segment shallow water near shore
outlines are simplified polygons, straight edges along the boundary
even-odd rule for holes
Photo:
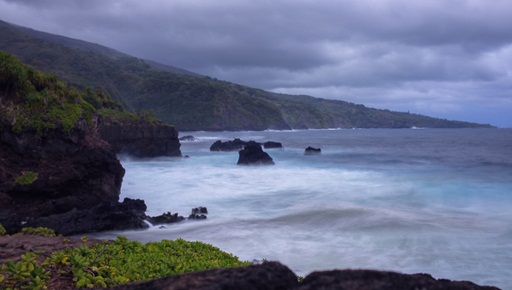
[[[158,215],[168,211],[187,216],[193,207],[204,206],[209,210],[208,220],[203,221],[188,221],[168,226],[164,230],[156,227],[141,231],[108,232],[92,235],[101,238],[114,238],[119,234],[144,242],[157,240],[182,238],[210,243],[245,260],[264,259],[281,261],[302,277],[315,270],[358,268],[399,271],[403,273],[429,273],[435,277],[456,280],[469,280],[481,285],[492,285],[507,289],[512,289],[512,154],[512,129],[362,129],[358,130],[327,130],[240,132],[181,132],[181,136],[192,135],[199,140],[182,143],[182,153],[191,158],[160,158],[148,160],[134,160],[122,156],[122,163],[126,170],[121,197],[145,199],[149,215]],[[210,152],[209,147],[216,140],[234,139],[283,142],[284,149],[266,149],[277,165],[257,167],[237,166],[238,152]],[[306,156],[303,149],[309,146],[321,147],[321,155]]]

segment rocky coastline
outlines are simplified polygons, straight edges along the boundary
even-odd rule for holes
[[[145,221],[152,219],[145,214],[146,206],[142,200],[125,199],[122,203],[118,201],[122,182],[125,171],[116,156],[115,145],[122,140],[123,133],[137,127],[134,133],[123,135],[132,140],[128,146],[121,149],[130,154],[136,152],[138,157],[169,156],[181,156],[175,127],[163,126],[135,125],[131,122],[125,127],[121,124],[114,126],[107,125],[104,134],[113,140],[114,146],[103,139],[98,132],[100,119],[98,116],[92,126],[83,121],[67,134],[59,129],[49,130],[42,136],[34,131],[15,132],[8,126],[3,126],[0,135],[0,222],[9,234],[20,231],[22,227],[48,227],[63,235],[68,235],[109,230],[143,229],[149,227]],[[150,146],[146,146],[146,139],[154,141]],[[167,221],[176,222],[182,220],[177,218]]]
[[[33,132],[18,134],[7,128],[2,128],[0,136],[0,173],[2,177],[0,188],[0,222],[10,234],[16,232],[23,227],[48,227],[63,235],[69,235],[108,230],[142,229],[147,227],[146,220],[156,224],[174,223],[185,219],[177,214],[165,213],[157,217],[149,217],[145,214],[146,206],[143,200],[126,199],[122,202],[118,201],[124,170],[118,160],[112,146],[101,137],[96,128],[82,124],[67,134],[57,130],[51,131],[42,137]],[[288,267],[277,262],[269,262],[251,266],[227,269],[217,269],[116,286],[112,289],[324,289],[499,289],[494,287],[479,286],[471,282],[436,279],[427,274],[408,275],[393,272],[362,270],[339,270],[314,272],[300,281]],[[16,236],[0,237],[0,259],[15,259],[26,251],[43,251],[48,254],[67,247],[78,246],[79,242],[70,243],[69,239],[60,237],[32,237]],[[31,170],[37,173],[37,177],[28,184],[20,184],[16,178],[19,174]],[[191,219],[203,219],[207,213],[206,208],[192,209]],[[149,131],[142,130],[133,134],[133,140],[143,140]],[[164,135],[156,134],[162,141],[167,135],[177,139],[177,134]],[[134,141],[131,146],[137,147],[145,143]],[[119,134],[112,134],[114,140],[122,140]],[[261,150],[261,144],[248,143],[243,146],[254,145]],[[112,126],[107,132],[115,132]],[[73,285],[67,281],[64,286]]]

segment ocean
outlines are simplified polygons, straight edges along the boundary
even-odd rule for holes
[[[127,156],[119,156],[126,171],[122,187],[121,200],[125,197],[145,199],[149,215],[157,215],[170,211],[187,217],[193,207],[203,206],[209,208],[208,220],[187,221],[162,228],[154,227],[140,231],[105,232],[93,235],[102,238],[113,238],[120,234],[142,242],[181,238],[209,243],[248,261],[267,259],[280,261],[301,277],[318,270],[357,268],[397,271],[403,273],[429,273],[435,277],[456,280],[469,280],[482,285],[492,285],[512,290],[512,129],[337,129],[329,130],[269,131],[257,132],[181,132],[180,136],[193,135],[197,141],[182,141],[182,153],[190,158],[163,158],[135,160]],[[275,166],[237,166],[238,152],[210,152],[209,147],[216,140],[226,141],[235,139],[282,142],[284,149],[264,149],[274,160]],[[321,148],[320,155],[304,155],[304,149],[309,146]]]

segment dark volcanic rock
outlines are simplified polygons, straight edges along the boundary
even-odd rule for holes
[[[262,150],[261,145],[255,142],[248,142],[243,149],[239,151],[239,158],[237,164],[240,165],[274,165],[273,159],[265,152]]]
[[[185,135],[187,136],[183,136],[178,139],[181,141],[195,141],[198,139],[191,135]]]
[[[238,138],[237,138],[232,141],[227,141],[223,142],[220,140],[218,140],[211,145],[210,150],[211,151],[237,151],[243,148],[247,143],[247,142],[242,140]]]
[[[120,290],[143,289],[159,289],[176,290],[180,289],[211,290],[238,290],[242,289],[247,290],[265,289],[269,290],[276,289],[284,290],[289,289],[295,289],[298,284],[297,278],[291,270],[279,263],[275,262],[262,263],[264,264],[244,267],[210,270],[157,279],[155,280],[116,286],[112,288]]]
[[[193,208],[191,213],[188,218],[189,219],[206,219],[207,217],[208,211],[206,207],[199,207],[197,208]]]
[[[220,140],[215,141],[210,147],[210,151],[238,151],[244,148],[245,145],[250,144],[258,144],[262,146],[267,149],[274,148],[283,148],[283,145],[279,142],[272,141],[268,141],[263,143],[259,143],[251,140],[252,141],[245,141],[238,138],[236,138],[232,141],[227,141],[223,142]]]
[[[321,149],[319,148],[314,148],[310,146],[308,146],[305,150],[305,155],[310,155],[319,154],[321,153]]]
[[[74,209],[65,213],[52,215],[44,217],[28,219],[23,227],[47,227],[53,229],[58,233],[64,235],[70,235],[82,233],[102,231],[115,230],[142,229],[149,227],[144,221],[146,218],[145,212],[146,208],[144,201],[125,198],[122,203],[114,202],[104,203],[89,209],[78,210]]]
[[[178,137],[178,132],[175,127],[159,123],[152,123],[145,120],[116,123],[105,119],[99,130],[101,137],[111,144],[113,150],[117,153],[124,153],[139,158],[164,156],[181,157],[180,144]]]
[[[102,204],[116,203],[119,196],[124,170],[107,143],[100,138],[90,126],[83,121],[69,133],[56,129],[46,132],[44,136],[39,136],[36,132],[26,131],[19,134],[15,133],[8,127],[0,127],[0,221],[10,233],[18,231],[24,222],[36,220],[45,217],[67,213],[73,210],[77,211],[88,210]],[[26,174],[31,174],[36,176],[26,184],[15,181]]]
[[[147,221],[149,221],[152,225],[156,226],[157,225],[167,224],[179,222],[185,219],[184,218],[183,216],[179,216],[178,213],[170,214],[172,213],[168,212],[161,215],[152,217],[147,217]]]
[[[336,289],[357,290],[361,289],[370,290],[399,290],[422,289],[435,290],[433,289],[443,290],[486,289],[499,289],[494,287],[479,286],[473,283],[465,281],[453,281],[442,279],[437,280],[427,274],[418,274],[410,275],[391,272],[367,270],[332,270],[334,271],[314,272],[303,279],[301,285],[298,289],[302,290],[331,289]]]
[[[270,141],[266,141],[268,142],[263,143],[263,147],[266,149],[269,149],[278,148],[282,149],[283,147],[282,143],[278,142]]]
[[[306,277],[299,284],[298,279],[290,269],[277,262],[268,262],[258,265],[227,269],[220,269],[191,273],[118,286],[111,288],[128,290],[133,289],[221,289],[225,290],[238,289],[280,289],[315,290],[319,289],[332,290],[342,289],[347,290],[411,290],[415,289],[434,290],[494,290],[499,288],[478,285],[465,281],[453,281],[441,279],[437,280],[427,274],[418,274],[410,275],[391,272],[367,270],[337,270],[312,273]]]

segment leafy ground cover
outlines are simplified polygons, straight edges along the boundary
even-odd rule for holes
[[[191,242],[180,239],[174,240],[165,240],[143,244],[121,236],[113,241],[103,241],[90,244],[86,237],[81,238],[83,245],[53,252],[45,255],[40,251],[28,252],[22,255],[17,261],[9,260],[0,266],[0,289],[64,289],[88,287],[104,288],[130,282],[148,280],[156,278],[215,268],[222,268],[244,266],[250,265],[250,262],[240,261],[237,257],[223,251],[211,245],[200,242]],[[51,230],[38,228],[24,230],[25,234],[40,234],[46,237],[53,235]],[[64,243],[69,242],[68,238],[62,238]]]

